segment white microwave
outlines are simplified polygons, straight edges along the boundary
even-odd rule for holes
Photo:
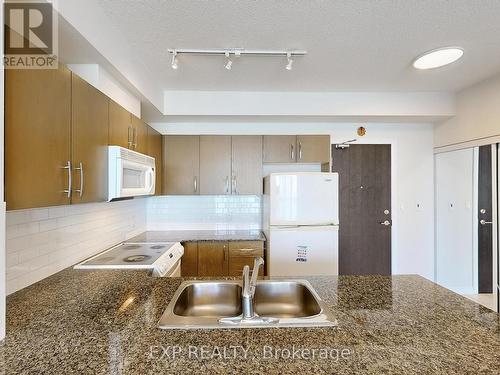
[[[117,146],[108,146],[108,201],[110,201],[121,198],[150,195],[154,195],[155,191],[155,158]]]

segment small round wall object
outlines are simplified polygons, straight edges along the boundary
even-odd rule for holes
[[[366,133],[366,129],[362,126],[360,126],[357,130],[358,137],[359,136],[364,136]]]

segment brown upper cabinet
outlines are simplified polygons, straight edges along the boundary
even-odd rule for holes
[[[200,194],[209,195],[216,195],[231,194],[231,136],[200,136]]]
[[[297,138],[297,162],[302,163],[320,163],[322,164],[330,162],[330,137],[327,135],[298,135]]]
[[[294,135],[265,135],[263,138],[264,145],[263,148],[263,161],[266,163],[290,163],[296,161],[296,143],[297,137]]]
[[[191,136],[177,135],[175,136],[163,136],[163,194],[172,195],[195,195],[199,194],[200,188],[199,178],[200,166],[200,136]]]
[[[112,100],[110,98],[109,103],[109,145],[120,146],[126,148],[132,149],[133,142],[132,139],[132,125],[131,121],[132,115],[124,108]]]
[[[248,135],[236,136],[213,135],[191,136],[182,136],[170,135],[164,137],[164,146],[163,193],[169,195],[183,194],[224,195],[232,194],[253,195],[260,195],[263,191],[262,181],[263,163],[320,163],[323,171],[329,170],[330,158],[330,137],[326,135],[290,135],[252,136]]]
[[[147,129],[148,125],[146,124],[140,119],[133,115],[132,116],[132,133],[133,145],[132,149],[140,153],[145,154],[147,153]]]
[[[69,185],[70,142],[71,106],[71,72],[64,65],[57,69],[39,70],[35,69],[17,70],[5,70],[5,195],[8,210],[70,204],[70,198],[68,193]]]
[[[124,147],[139,152],[143,154],[147,154],[148,148],[148,125],[115,102],[109,98],[109,144]]]
[[[171,135],[163,137],[163,155],[164,159],[163,180],[163,193],[169,195],[194,195],[199,194],[212,195],[245,194],[257,195],[262,194],[262,136],[198,136]]]
[[[157,169],[157,193],[161,193],[162,136],[133,115],[65,67],[61,65],[58,69],[40,70],[6,70],[5,94],[6,168],[5,191],[8,210],[42,207],[68,204],[106,201],[108,193],[108,167],[107,148],[109,144],[132,149],[155,157]]]
[[[155,195],[161,195],[162,193],[162,135],[150,126],[147,126],[147,150],[146,154],[150,156],[155,158],[155,168],[156,172],[155,189]]]
[[[330,162],[330,139],[329,135],[301,135],[297,136],[283,135],[272,135],[268,136],[264,136],[264,163],[291,163],[295,162],[302,163],[319,163],[324,164]]]
[[[232,194],[259,195],[263,193],[262,172],[262,148],[263,136],[232,136]]]
[[[73,73],[72,78],[72,127],[72,156],[73,180],[72,203],[81,203],[106,201],[108,189],[107,177],[108,115],[108,99],[105,95]]]

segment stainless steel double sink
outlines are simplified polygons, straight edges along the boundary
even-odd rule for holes
[[[159,327],[163,329],[236,328],[304,327],[337,326],[337,321],[307,280],[280,280],[278,281],[261,281],[256,284],[254,299],[254,311],[260,317],[271,318],[267,324],[242,324],[230,325],[224,324],[224,318],[233,317],[242,314],[242,290],[241,283],[234,281],[187,281],[182,283],[159,321]]]

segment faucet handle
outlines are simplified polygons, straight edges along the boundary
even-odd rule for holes
[[[251,279],[250,283],[252,288],[255,288],[255,285],[257,281],[259,270],[260,266],[264,264],[264,259],[261,257],[255,257],[254,261],[254,265],[251,277]]]
[[[254,258],[254,264],[252,273],[252,277],[255,275],[253,274],[257,275],[259,271],[260,266],[264,264],[264,260],[262,257],[258,256]],[[256,280],[256,277],[255,278]]]

